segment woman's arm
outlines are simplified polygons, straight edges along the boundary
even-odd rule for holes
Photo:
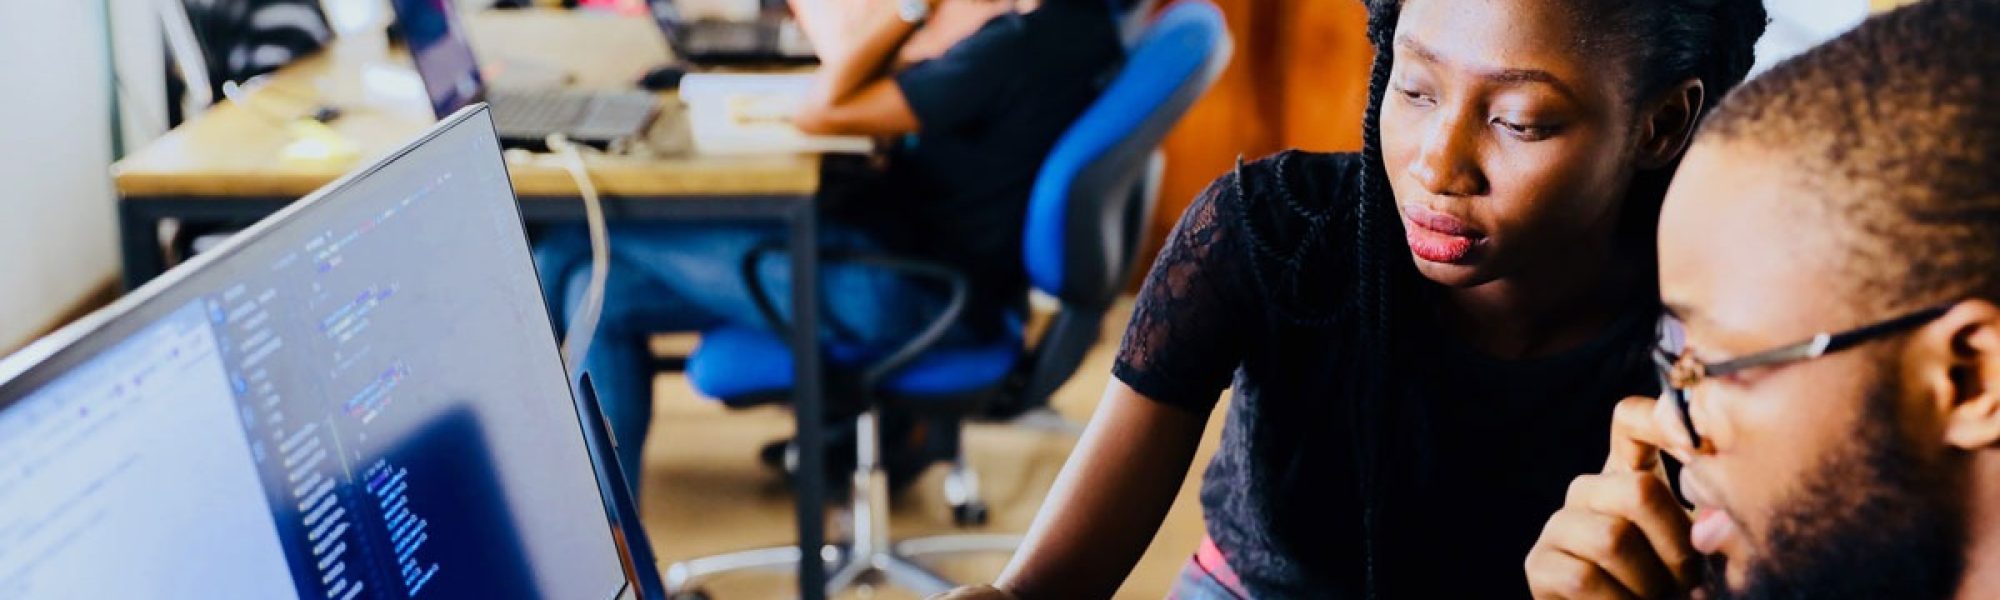
[[[1062,470],[1027,535],[1026,540],[995,585],[1023,600],[1089,598],[1108,598],[1116,591],[1152,540],[1185,479],[1206,425],[1206,416],[1151,400],[1114,378],[1081,439]]]
[[[1233,222],[1236,187],[1233,174],[1219,179],[1193,201],[1169,236],[1136,298],[1108,387],[1088,427],[1060,473],[1025,540],[993,588],[967,588],[939,598],[966,600],[1018,597],[1027,600],[1111,597],[1155,536],[1188,473],[1208,419],[1252,342],[1262,304],[1249,290],[1253,284],[1243,250],[1226,224]]]

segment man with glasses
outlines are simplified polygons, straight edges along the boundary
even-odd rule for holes
[[[1655,357],[1666,393],[1660,399],[1632,397],[1618,407],[1605,472],[1578,478],[1525,562],[1537,598],[1867,598],[2000,598],[2000,0],[1933,0],[1883,15],[1743,86],[1719,106],[1695,141],[1666,199],[1659,228],[1661,292],[1668,311]],[[1678,460],[1677,492],[1660,457],[1663,452]]]

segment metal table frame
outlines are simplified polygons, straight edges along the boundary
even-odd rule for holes
[[[789,340],[794,356],[794,410],[799,466],[795,487],[800,556],[817,556],[824,541],[824,500],[825,496],[822,367],[816,336],[819,315],[818,288],[819,266],[815,202],[811,195],[607,197],[603,201],[607,221],[776,220],[787,224],[792,270],[793,329]],[[186,224],[247,224],[272,213],[297,198],[267,198],[189,196],[121,196],[117,205],[126,289],[133,289],[165,271],[166,256],[159,238],[159,224],[171,219]],[[524,220],[531,225],[582,221],[584,214],[582,202],[574,197],[531,196],[519,198]],[[798,569],[801,597],[811,600],[824,599],[825,563],[814,560],[801,560]]]

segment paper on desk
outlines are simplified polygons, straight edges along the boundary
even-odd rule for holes
[[[686,105],[692,139],[697,153],[717,155],[824,152],[847,153],[866,153],[873,149],[872,139],[860,136],[820,136],[805,134],[791,124],[791,118],[811,85],[811,74],[705,74],[687,74],[680,82],[680,97]]]

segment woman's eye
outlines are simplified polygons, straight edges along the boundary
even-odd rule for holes
[[[1401,86],[1397,86],[1393,89],[1406,100],[1412,104],[1422,106],[1428,106],[1434,104],[1433,99],[1426,93]]]
[[[1498,127],[1515,137],[1527,141],[1534,141],[1549,138],[1554,132],[1554,128],[1545,126],[1520,123],[1499,118],[1495,118],[1491,121]]]

